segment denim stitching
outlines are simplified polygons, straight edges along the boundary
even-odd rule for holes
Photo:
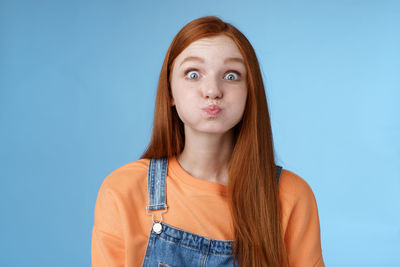
[[[183,246],[192,250],[199,252],[204,252],[203,250],[195,248],[192,246],[190,246],[180,242],[180,240],[169,237],[170,236],[166,237],[161,235],[158,235],[157,237],[162,239],[165,241],[176,244],[182,246]],[[229,253],[223,253],[213,252],[208,254],[219,255],[223,255],[230,256],[233,254]],[[154,235],[155,236],[157,234],[152,233],[152,235]],[[210,251],[211,246],[210,244],[209,249]]]

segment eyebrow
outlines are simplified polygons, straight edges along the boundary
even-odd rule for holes
[[[206,62],[205,61],[203,58],[195,56],[191,56],[187,57],[181,62],[180,67],[184,63],[188,61],[198,61],[202,63]],[[245,65],[244,60],[242,58],[236,57],[229,57],[231,58],[227,58],[224,60],[224,64],[228,63],[229,62],[237,62],[242,64]]]

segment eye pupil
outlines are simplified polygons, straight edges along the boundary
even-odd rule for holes
[[[192,79],[197,79],[199,76],[197,72],[193,71],[192,71],[187,74],[189,74],[189,78]],[[227,78],[225,79],[231,80],[235,80],[238,78],[235,76],[238,76],[234,73],[230,73],[225,76]]]
[[[234,75],[231,73],[227,75],[227,79],[230,80],[235,80],[235,75]]]
[[[198,76],[199,75],[195,72],[190,72],[189,74],[189,78],[192,79],[196,79]]]

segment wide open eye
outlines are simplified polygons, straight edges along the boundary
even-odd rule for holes
[[[198,71],[194,70],[190,70],[186,72],[185,75],[188,79],[198,79],[199,77],[200,76]]]
[[[238,73],[234,72],[229,72],[225,77],[225,79],[234,81],[239,79],[239,75],[240,76]]]

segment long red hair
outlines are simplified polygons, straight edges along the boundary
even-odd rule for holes
[[[208,16],[193,20],[181,29],[172,41],[164,60],[159,78],[155,107],[154,122],[151,142],[141,158],[155,158],[177,156],[181,153],[184,147],[185,140],[183,124],[178,115],[175,107],[171,105],[171,94],[170,77],[175,58],[188,46],[193,42],[199,39],[224,34],[231,38],[236,43],[245,61],[248,75],[247,76],[248,95],[243,118],[235,127],[235,139],[234,148],[228,166],[229,179],[228,183],[229,195],[229,204],[233,222],[235,241],[233,245],[233,257],[238,260],[239,266],[278,266],[287,265],[287,256],[281,229],[281,218],[280,209],[272,133],[264,86],[258,60],[252,46],[245,36],[235,27],[214,16]]]

